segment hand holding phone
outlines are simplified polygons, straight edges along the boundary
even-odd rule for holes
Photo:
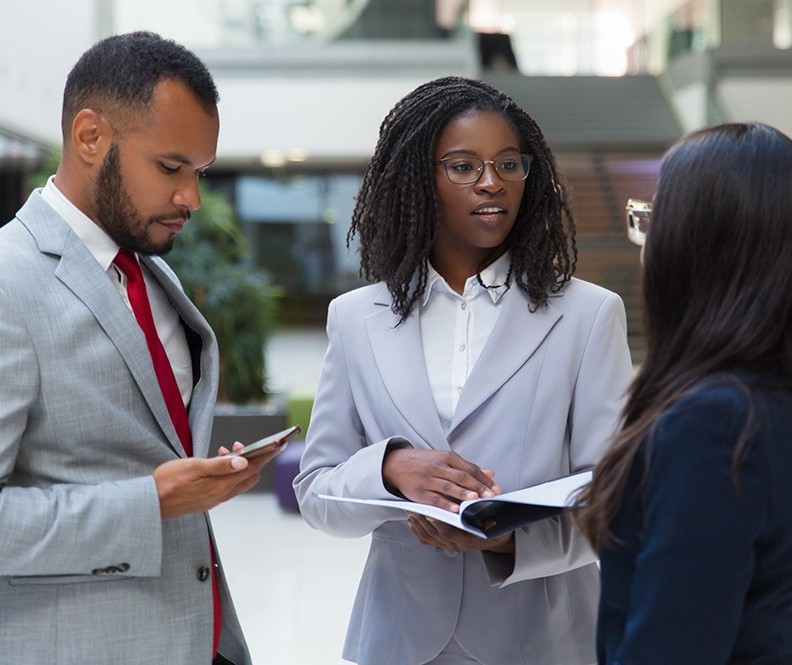
[[[302,431],[300,425],[294,425],[282,431],[257,441],[235,451],[229,453],[229,455],[241,456],[247,459],[252,459],[265,454],[270,453],[286,445],[289,440]]]

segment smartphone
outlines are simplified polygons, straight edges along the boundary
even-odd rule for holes
[[[238,450],[228,453],[231,455],[241,456],[250,459],[272,452],[286,445],[289,440],[302,431],[300,425],[294,425],[282,431],[252,443]]]

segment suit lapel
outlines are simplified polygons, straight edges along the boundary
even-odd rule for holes
[[[468,378],[463,389],[453,417],[449,434],[480,406],[520,369],[536,350],[563,314],[550,304],[531,313],[528,307],[528,301],[515,284],[503,297],[503,308],[494,328]]]
[[[184,325],[200,337],[201,350],[198,355],[200,364],[199,379],[194,387],[188,411],[189,421],[193,439],[194,456],[206,456],[214,413],[214,405],[217,373],[216,358],[209,350],[214,346],[214,335],[205,319],[179,286],[166,271],[164,262],[161,258],[141,257],[141,261],[161,287],[172,305],[181,318]]]
[[[127,365],[144,398],[172,448],[182,456],[184,453],[166,407],[150,358],[144,335],[114,285],[82,242],[74,234],[69,233],[62,248],[61,258],[55,272],[57,278],[75,294],[92,313],[98,323],[114,344]]]
[[[60,257],[55,271],[56,277],[82,301],[114,344],[127,365],[146,402],[162,430],[170,447],[181,456],[184,452],[164,402],[143,334],[115,286],[80,239],[73,233],[70,227],[41,197],[39,189],[29,197],[17,216],[34,238],[41,252]],[[160,265],[161,259],[143,258],[144,263],[161,286],[184,321],[200,335],[203,347],[201,355],[201,379],[194,390],[190,406],[190,423],[193,434],[195,454],[206,454],[211,429],[217,373],[217,355],[208,351],[214,344],[213,334],[199,312]]]
[[[390,308],[390,298],[386,292],[375,301],[382,308],[366,319],[368,335],[378,371],[394,404],[402,416],[425,442],[433,448],[448,448],[447,440],[438,416],[425,365],[418,315],[414,313],[398,326],[398,317]]]

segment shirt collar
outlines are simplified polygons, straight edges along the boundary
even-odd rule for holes
[[[80,210],[58,189],[54,182],[54,176],[51,175],[41,193],[42,197],[67,223],[78,237],[85,245],[103,269],[107,272],[119,249],[118,245],[110,238],[103,229]]]
[[[466,286],[466,290],[471,280],[473,280],[478,288],[483,290],[491,296],[493,303],[497,303],[510,287],[511,271],[511,253],[507,251],[493,263],[479,273],[480,281],[476,276],[470,277]]]
[[[469,277],[465,284],[464,295],[473,295],[477,290],[487,292],[493,303],[497,303],[509,287],[511,259],[510,252],[507,251],[499,258],[476,275]],[[422,300],[422,305],[425,306],[434,290],[439,289],[458,295],[448,285],[445,279],[436,271],[429,261],[427,267],[427,281]]]

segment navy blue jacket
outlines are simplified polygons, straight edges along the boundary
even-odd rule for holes
[[[659,419],[655,434],[645,440],[631,473],[622,504],[611,525],[619,544],[604,547],[601,553],[602,593],[600,603],[597,645],[599,662],[611,665],[706,665],[713,664],[792,665],[792,390],[755,392],[752,402],[729,375],[712,379],[700,390],[677,402]],[[735,445],[752,409],[755,432],[735,475],[732,464]],[[639,488],[648,458],[649,462],[643,493]]]

